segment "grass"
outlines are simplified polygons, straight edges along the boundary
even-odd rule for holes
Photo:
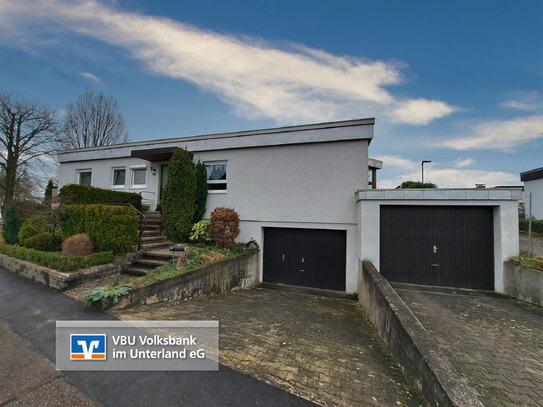
[[[209,255],[213,253],[219,253],[224,255],[224,259],[231,259],[246,251],[245,245],[237,245],[229,249],[218,249],[208,244],[200,243],[195,244],[191,244],[190,249],[187,253],[187,264],[183,269],[179,270],[176,269],[176,261],[159,267],[155,269],[150,273],[144,276],[135,278],[130,281],[134,287],[144,286],[150,284],[180,275],[194,270],[214,262],[207,262],[202,259],[202,255]]]
[[[45,267],[60,271],[67,272],[78,270],[98,265],[109,263],[113,261],[114,257],[112,252],[104,252],[96,253],[86,256],[64,256],[55,252],[46,252],[14,245],[5,245],[0,245],[0,253],[8,256],[27,261]]]
[[[524,251],[523,250],[515,261],[523,267],[536,270],[543,271],[543,256],[536,255],[536,254]]]

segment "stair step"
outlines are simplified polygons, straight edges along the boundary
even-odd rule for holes
[[[158,253],[151,251],[147,251],[149,252],[144,252],[140,255],[142,259],[154,260],[163,261],[167,263],[168,262],[172,260],[174,256],[169,254],[163,253]]]
[[[130,266],[130,267],[123,271],[123,273],[132,275],[137,276],[143,276],[148,274],[152,269]]]
[[[146,259],[140,259],[135,261],[134,261],[131,266],[134,266],[140,268],[156,268],[164,265],[169,263],[169,261],[167,260]]]
[[[141,234],[142,237],[159,236],[160,236],[160,231],[158,230],[143,230]]]
[[[157,235],[153,236],[142,236],[140,240],[143,245],[143,243],[152,242],[165,241],[167,240],[166,236],[160,235]]]
[[[139,247],[143,250],[151,249],[152,248],[165,247],[173,245],[173,243],[168,241],[162,241],[164,242],[148,243],[142,243]]]
[[[147,224],[143,226],[143,231],[156,231],[160,230],[160,227],[162,227],[158,224]]]

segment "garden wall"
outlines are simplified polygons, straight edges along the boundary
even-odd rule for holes
[[[61,290],[65,290],[94,278],[119,274],[121,270],[121,265],[112,263],[100,265],[77,271],[66,273],[40,266],[27,261],[18,259],[0,254],[0,267],[17,274],[35,281],[49,287]]]
[[[260,283],[259,272],[259,249],[251,249],[234,258],[207,265],[200,268],[168,279],[144,286],[135,288],[127,295],[121,298],[115,308],[124,308],[135,305],[148,304],[165,301],[181,300],[193,297],[223,293],[239,288],[251,288],[256,286]],[[102,304],[102,308],[107,308],[109,304]]]
[[[504,294],[514,297],[523,301],[538,305],[543,307],[543,272],[523,267],[521,265],[510,262],[505,263],[504,276]]]
[[[360,261],[358,294],[360,302],[381,338],[398,359],[404,371],[415,386],[421,390],[426,399],[433,406],[459,406],[482,407],[483,405],[470,387],[466,385],[457,373],[450,362],[439,349],[437,344],[429,335],[405,303],[388,282],[369,261]]]

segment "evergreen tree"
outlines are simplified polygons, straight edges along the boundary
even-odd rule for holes
[[[168,180],[163,192],[162,209],[162,221],[169,239],[176,242],[187,241],[189,237],[196,208],[195,200],[196,192],[196,177],[195,166],[189,153],[184,149],[177,149],[170,160],[168,168]]]
[[[206,168],[205,164],[199,161],[195,166],[196,182],[196,190],[195,201],[196,207],[195,214],[193,219],[193,223],[199,222],[203,217],[205,213],[206,209],[206,204],[208,191],[207,178]]]

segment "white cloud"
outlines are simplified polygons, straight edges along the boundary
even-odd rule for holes
[[[500,103],[500,106],[519,110],[528,111],[543,111],[543,100],[540,95],[538,91],[530,91],[526,92],[518,92],[516,97],[510,100]]]
[[[252,118],[272,118],[279,122],[318,121],[377,115],[389,121],[419,125],[450,114],[456,109],[441,101],[424,99],[400,99],[391,94],[385,87],[403,82],[399,64],[364,60],[347,56],[337,56],[318,50],[299,45],[291,45],[286,49],[279,49],[261,41],[245,37],[226,35],[200,29],[168,19],[127,12],[94,0],[71,2],[59,0],[0,0],[0,31],[21,41],[19,37],[34,34],[38,37],[55,30],[69,30],[120,47],[154,73],[189,81],[203,89],[214,93],[234,107],[237,113]]]
[[[425,181],[435,183],[441,188],[474,188],[476,184],[486,184],[487,186],[506,185],[516,185],[520,184],[518,174],[514,174],[500,171],[458,168],[448,168],[440,166],[438,163],[433,163],[425,167]],[[391,169],[398,174],[391,177],[378,180],[378,188],[395,188],[403,182],[409,180],[420,180],[421,175],[420,170],[420,163],[402,157],[394,156],[384,156],[379,159],[384,159],[384,168]]]
[[[87,72],[81,72],[80,75],[84,77],[97,83],[101,84],[103,83],[101,79],[97,76],[91,73]]]
[[[464,159],[458,159],[455,163],[454,165],[458,168],[463,168],[471,166],[475,163],[475,160],[471,158],[468,158]]]
[[[474,134],[466,137],[447,140],[441,143],[442,146],[452,148],[458,150],[483,149],[488,149],[501,150],[507,152],[514,151],[517,147],[521,145],[543,137],[543,115],[531,115],[533,116],[519,117],[514,119],[504,120],[497,120],[481,122],[466,132]]]

